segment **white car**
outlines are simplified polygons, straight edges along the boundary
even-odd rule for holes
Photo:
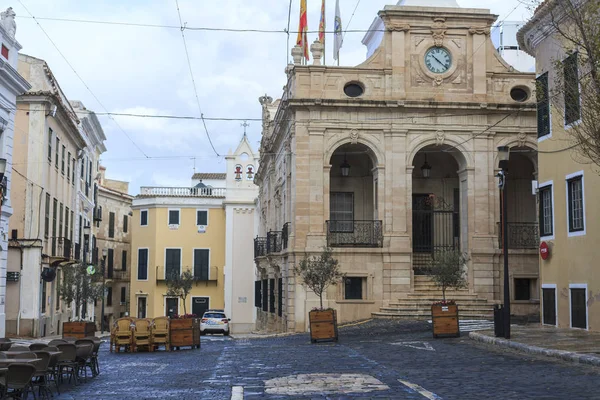
[[[222,333],[225,335],[229,335],[229,323],[230,319],[225,316],[224,310],[207,310],[203,315],[201,320],[200,329],[201,334],[203,335],[207,333]]]

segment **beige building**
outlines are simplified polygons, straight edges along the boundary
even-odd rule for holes
[[[128,194],[129,188],[128,182],[105,179],[106,168],[101,166],[100,171],[101,177],[99,182],[95,216],[96,240],[99,256],[103,258],[104,250],[107,258],[99,261],[104,263],[105,292],[104,307],[104,331],[109,330],[115,320],[130,313],[129,302],[129,285],[131,270],[131,226],[133,213],[131,208],[134,197]],[[101,330],[100,322],[102,318],[102,302],[97,300],[95,312],[98,330]]]
[[[287,67],[287,83],[280,101],[262,96],[263,116],[260,168],[255,179],[259,187],[259,235],[254,242],[257,267],[255,296],[258,328],[288,331],[305,331],[308,311],[318,305],[318,299],[295,279],[292,268],[302,257],[319,253],[325,245],[331,247],[347,278],[328,290],[326,305],[337,309],[340,322],[377,317],[429,318],[431,299],[439,298],[423,268],[436,251],[460,249],[470,256],[466,268],[469,287],[458,296],[462,317],[490,318],[492,305],[502,300],[503,263],[499,240],[500,204],[499,200],[497,146],[511,146],[509,193],[510,276],[513,314],[526,317],[539,315],[536,204],[531,186],[536,174],[536,141],[534,89],[534,74],[517,72],[498,55],[490,39],[490,28],[498,17],[483,9],[461,9],[453,0],[406,1],[380,11],[363,41],[371,55],[365,62],[355,67],[321,66],[323,48],[318,42],[311,46],[313,65],[301,65],[302,49],[292,49],[294,64]]]
[[[538,98],[538,138],[539,156],[538,189],[541,241],[548,245],[550,252],[548,260],[540,259],[540,279],[542,296],[541,319],[543,324],[567,328],[576,328],[600,331],[600,304],[595,300],[600,289],[600,276],[597,272],[599,254],[598,239],[600,235],[600,208],[595,201],[600,194],[600,179],[597,166],[590,163],[572,146],[575,140],[572,130],[574,125],[582,123],[582,115],[586,105],[580,92],[580,78],[588,67],[582,63],[575,46],[558,33],[551,19],[562,12],[554,1],[545,1],[536,11],[533,17],[519,32],[519,45],[536,59]],[[555,69],[564,68],[573,74],[570,80]]]
[[[95,240],[91,234],[85,237],[83,227],[89,226],[94,206],[93,178],[97,170],[97,155],[105,150],[103,143],[105,138],[96,116],[84,109],[80,102],[70,103],[45,60],[19,54],[18,71],[33,87],[17,99],[18,108],[15,118],[15,135],[13,160],[14,190],[11,194],[14,213],[10,221],[8,272],[13,278],[6,288],[11,300],[7,305],[7,333],[28,336],[60,335],[61,324],[71,318],[82,317],[79,310],[73,309],[58,298],[57,291],[61,281],[61,262],[91,262]],[[94,320],[93,304],[87,304],[86,319]]]

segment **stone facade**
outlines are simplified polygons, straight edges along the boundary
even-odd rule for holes
[[[509,214],[515,234],[511,255],[511,278],[529,276],[533,293],[537,293],[536,204],[530,185],[536,174],[534,74],[516,72],[499,57],[489,37],[490,29],[496,18],[489,10],[401,6],[387,6],[378,14],[386,30],[379,46],[364,63],[355,67],[321,66],[318,51],[313,52],[314,65],[301,65],[300,58],[286,68],[288,80],[280,100],[262,96],[263,120],[260,167],[256,179],[259,188],[259,233],[254,245],[257,265],[257,327],[282,331],[306,331],[308,310],[318,305],[318,299],[295,279],[292,268],[303,256],[318,254],[324,246],[332,247],[347,279],[328,290],[326,305],[337,309],[339,321],[362,320],[404,294],[414,291],[414,276],[436,250],[460,249],[469,255],[467,271],[470,292],[488,300],[500,300],[502,291],[502,253],[499,247],[500,204],[497,183],[497,146],[512,147]],[[536,314],[539,300],[533,297],[516,308],[522,315]],[[426,53],[439,54],[434,50],[443,49],[448,56],[437,65]],[[515,100],[517,93],[525,96]]]
[[[105,291],[104,314],[105,318],[104,331],[109,330],[115,320],[130,313],[129,300],[129,287],[131,268],[131,227],[133,213],[131,209],[133,198],[128,192],[128,182],[105,179],[105,167],[100,167],[101,175],[98,188],[98,197],[95,221],[97,246],[101,257],[105,248],[107,257],[104,261]],[[99,331],[102,327],[100,325],[102,310],[102,305],[100,301],[96,305],[95,313]]]

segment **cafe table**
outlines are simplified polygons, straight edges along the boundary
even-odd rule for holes
[[[37,358],[32,358],[30,359],[0,359],[0,369],[3,368],[7,368],[10,364],[19,363],[33,363],[41,361],[43,359]]]

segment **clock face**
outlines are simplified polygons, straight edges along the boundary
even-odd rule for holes
[[[452,64],[452,58],[450,52],[444,48],[440,47],[432,47],[426,52],[425,57],[425,63],[429,70],[434,73],[441,74],[447,72],[450,68]]]

